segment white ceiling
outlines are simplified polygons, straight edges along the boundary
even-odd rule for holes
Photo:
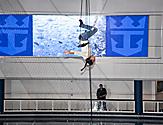
[[[16,13],[39,14],[57,14],[61,15],[62,14],[69,14],[67,15],[74,14],[79,15],[81,11],[81,0],[0,0],[0,13]],[[111,14],[132,13],[162,13],[163,11],[163,0],[90,0],[90,10],[91,14]],[[83,0],[83,12],[85,9],[85,1],[87,0]]]

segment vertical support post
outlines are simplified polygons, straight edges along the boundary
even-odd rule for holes
[[[159,112],[160,107],[159,109],[159,103],[161,102],[156,102],[157,108],[156,112]]]
[[[136,122],[135,125],[143,125],[143,122]]]
[[[139,115],[143,113],[143,104],[142,93],[143,95],[142,88],[142,80],[134,80],[134,93],[135,107],[135,114],[138,114]]]
[[[52,111],[54,111],[54,100],[52,100]]]
[[[19,111],[22,111],[22,100],[18,101],[20,102],[19,105]]]
[[[36,100],[36,108],[35,106],[37,112],[38,110],[38,100]]]
[[[71,100],[68,100],[68,111],[71,111]]]
[[[0,79],[0,113],[3,113],[4,111],[4,82],[5,80],[4,79]]]

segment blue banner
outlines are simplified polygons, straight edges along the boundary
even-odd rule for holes
[[[79,22],[80,16],[67,16],[45,15],[0,15],[0,56],[29,56],[62,57],[67,56],[73,57],[73,55],[65,55],[63,51],[67,50],[82,51],[78,46],[80,44],[79,35],[84,32],[86,32],[86,29],[79,27]],[[93,16],[89,17],[89,24],[87,20],[88,17],[83,17],[83,23],[87,25],[93,25],[96,19],[97,21],[95,26],[98,30],[94,35],[89,38],[89,41],[92,52],[92,55],[98,56],[119,57],[148,57],[148,16],[138,16],[140,15],[134,16],[100,16],[97,18],[97,16]]]
[[[32,35],[33,37],[32,30],[32,15],[1,15],[0,18],[0,56],[32,56],[33,54],[33,44]]]
[[[106,19],[106,56],[113,57],[147,57],[148,55],[148,16],[107,16]]]

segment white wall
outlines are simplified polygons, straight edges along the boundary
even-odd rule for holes
[[[89,81],[87,80],[6,80],[5,85],[5,98],[45,98],[72,99],[77,99],[75,98],[82,99],[90,99],[90,88]],[[94,99],[98,98],[96,96],[97,89],[99,88],[99,84],[103,84],[107,91],[107,99],[133,99],[134,97],[134,92],[133,81],[103,81],[93,80],[92,83],[92,95],[93,99]]]

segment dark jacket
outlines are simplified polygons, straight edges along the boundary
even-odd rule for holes
[[[99,88],[97,91],[97,99],[103,100],[106,99],[107,92],[105,88],[102,88],[102,90]],[[106,96],[103,96],[104,95]],[[102,97],[101,98],[101,96],[102,96]]]
[[[89,58],[91,58],[91,56],[86,59],[86,63],[90,64],[88,65],[93,65],[93,61]]]

